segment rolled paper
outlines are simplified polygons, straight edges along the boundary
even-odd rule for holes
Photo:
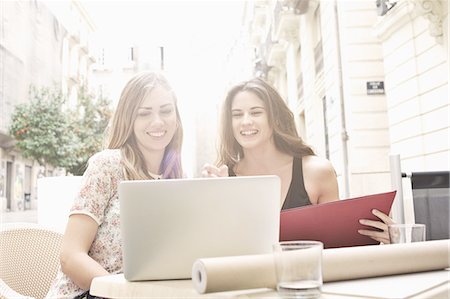
[[[264,254],[262,255],[254,255],[198,259],[194,262],[192,270],[192,279],[195,289],[200,293],[205,293],[232,290],[250,289],[263,287],[276,288],[276,281],[273,254]]]
[[[323,276],[325,282],[364,278],[427,271],[444,269],[450,266],[449,258],[450,250],[450,240],[439,240],[433,241],[383,245],[377,245],[329,249],[323,251]]]
[[[450,239],[433,241],[398,244],[364,246],[328,249],[323,250],[323,278],[325,282],[382,276],[427,271],[444,269],[450,267]],[[192,272],[192,279],[193,285],[197,292],[204,293],[259,288],[276,288],[276,276],[273,255],[268,253],[263,255],[255,255],[198,259],[193,265]]]

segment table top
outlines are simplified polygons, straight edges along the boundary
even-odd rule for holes
[[[325,299],[334,298],[365,298],[369,297],[374,298],[386,299],[397,298],[447,298],[450,293],[450,270],[444,270],[379,277],[336,282],[323,283],[321,298]],[[95,278],[91,285],[90,293],[95,296],[120,299],[121,298],[187,298],[191,299],[198,298],[279,298],[277,292],[271,289],[257,289],[233,291],[202,294],[198,294],[193,287],[191,280],[175,280],[153,281],[131,282],[127,281],[122,274],[104,276]]]

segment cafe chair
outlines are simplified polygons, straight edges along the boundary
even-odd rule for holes
[[[436,171],[432,172],[413,172],[404,176],[411,180],[415,221],[417,223],[421,223],[426,225],[426,240],[433,240],[450,239],[450,233],[450,171]]]
[[[402,172],[401,168],[400,155],[393,153],[390,157],[390,167],[392,188],[397,191],[396,197],[393,206],[392,217],[394,222],[401,223],[412,222],[426,224],[426,241],[434,240],[450,239],[450,171],[446,170],[442,171],[415,171],[408,173]]]
[[[37,198],[39,203],[37,211],[37,223],[41,225],[59,232],[64,233],[69,217],[69,212],[80,189],[82,180],[82,176],[58,176],[56,177],[45,177],[37,179]]]
[[[0,299],[19,298],[28,298],[32,297],[37,299],[45,297],[56,274],[59,266],[59,257],[62,241],[63,234],[36,224],[26,223],[0,223]]]

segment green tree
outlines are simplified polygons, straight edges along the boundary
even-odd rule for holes
[[[32,87],[30,90],[30,101],[16,106],[15,110],[12,115],[12,119],[10,129],[10,133],[17,141],[16,146],[22,152],[23,156],[36,160],[42,166],[49,164],[54,166],[67,168],[72,166],[76,162],[73,154],[79,146],[78,137],[71,130],[71,125],[63,110],[63,105],[65,101],[65,97],[59,90],[46,88],[36,88]]]
[[[104,133],[113,111],[110,108],[110,101],[102,96],[96,98],[94,94],[88,92],[86,88],[83,85],[78,91],[78,101],[76,109],[71,114],[71,122],[72,130],[80,142],[80,145],[74,153],[75,163],[66,169],[74,175],[82,175],[86,168],[89,157],[103,148]]]
[[[32,88],[30,90],[30,101],[15,107],[10,128],[10,134],[15,137],[17,148],[22,152],[23,156],[36,160],[41,165],[46,166],[46,164],[64,168],[75,176],[83,174],[89,157],[102,148],[104,133],[112,113],[109,100],[101,96],[97,98],[83,87],[78,90],[78,98],[76,109],[64,109],[65,97],[59,90],[46,88]]]

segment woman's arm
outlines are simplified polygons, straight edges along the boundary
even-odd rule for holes
[[[339,193],[338,184],[335,171],[330,161],[326,159],[316,156],[306,156],[302,158],[303,166],[303,175],[305,187],[312,204],[318,204],[338,200],[339,198]]]
[[[81,288],[85,290],[89,290],[91,282],[94,277],[108,275],[109,273],[100,265],[87,254],[97,233],[98,225],[95,220],[89,216],[81,214],[72,214],[69,218],[63,240],[62,249],[60,256],[61,267],[63,272]]]

